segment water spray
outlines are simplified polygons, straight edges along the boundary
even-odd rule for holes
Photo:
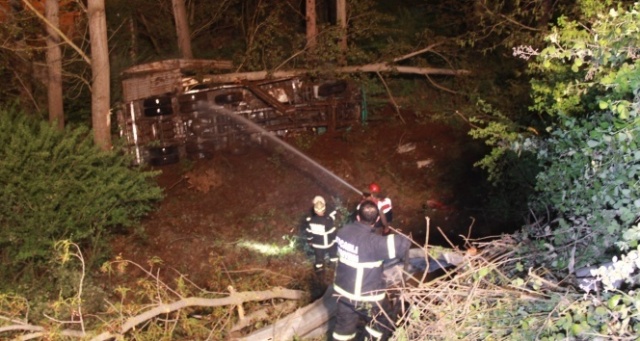
[[[198,106],[214,114],[222,114],[247,127],[254,132],[258,133],[279,145],[323,172],[360,195],[364,193],[343,179],[321,165],[317,162],[294,147],[271,133],[256,123],[230,110],[220,106],[212,105],[206,102],[200,102]]]

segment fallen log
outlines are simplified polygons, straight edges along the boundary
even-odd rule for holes
[[[304,337],[315,330],[326,325],[335,312],[336,306],[336,301],[333,295],[333,288],[330,286],[322,297],[314,302],[277,321],[271,325],[262,328],[246,336],[234,339],[237,341],[255,341],[292,340],[296,337]]]
[[[458,70],[442,68],[417,67],[411,66],[397,66],[386,63],[372,63],[367,65],[339,67],[331,70],[331,73],[351,73],[374,72],[395,72],[405,74],[432,75],[439,75],[459,76],[471,74],[469,70]],[[253,81],[271,78],[284,78],[308,74],[312,70],[304,69],[290,69],[292,70],[268,71],[242,72],[221,74],[215,75],[207,75],[205,81],[215,83],[224,83],[244,81]]]
[[[95,335],[95,331],[85,331],[66,329],[60,330],[58,334],[72,338],[77,338],[88,339],[91,341],[102,341],[123,338],[125,334],[137,326],[150,320],[158,316],[189,307],[212,307],[232,305],[238,305],[244,302],[257,301],[262,301],[277,298],[293,300],[298,300],[304,298],[306,294],[305,292],[277,287],[267,291],[234,292],[226,297],[216,298],[186,297],[174,302],[163,304],[157,304],[139,314],[123,320],[120,326],[112,328],[112,330]],[[32,325],[19,321],[12,320],[13,324],[8,326],[0,327],[0,334],[4,333],[24,331],[30,333],[17,338],[21,340],[27,340],[45,337],[49,330],[43,326]],[[0,315],[0,319],[8,320],[7,319]]]
[[[230,332],[237,332],[257,322],[262,320],[266,320],[273,316],[283,315],[286,312],[290,312],[294,310],[298,305],[295,301],[289,300],[279,304],[274,305],[266,308],[255,311],[245,316],[238,321],[230,330]]]

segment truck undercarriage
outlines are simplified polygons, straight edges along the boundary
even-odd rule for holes
[[[219,107],[248,119],[273,134],[283,136],[290,132],[303,130],[332,131],[349,127],[360,122],[362,109],[360,89],[349,80],[320,78],[303,75],[275,79],[243,80],[232,83],[211,83],[202,73],[194,72],[194,67],[185,66],[184,61],[173,61],[140,66],[125,71],[123,86],[125,103],[118,112],[117,117],[120,134],[124,141],[126,150],[134,156],[134,163],[158,165],[176,162],[183,158],[202,158],[211,156],[214,152],[242,147],[250,143],[260,142],[260,135],[249,131],[236,121],[225,115],[216,114],[215,110],[203,110],[204,107]]]

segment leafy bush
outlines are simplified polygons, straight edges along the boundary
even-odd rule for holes
[[[24,266],[41,264],[50,257],[55,240],[69,239],[81,245],[95,262],[106,250],[110,234],[117,228],[130,228],[145,214],[154,208],[153,203],[162,197],[162,191],[151,180],[155,173],[129,169],[127,160],[113,152],[101,152],[94,144],[87,128],[66,129],[63,133],[54,129],[48,123],[31,120],[15,110],[0,110],[0,264],[4,273]]]
[[[553,246],[564,248],[555,264],[560,268],[568,264],[589,265],[611,259],[607,251],[624,250],[637,246],[637,239],[622,238],[637,218],[640,205],[640,153],[637,148],[640,143],[639,127],[640,59],[637,47],[640,43],[639,4],[635,4],[631,10],[611,9],[608,14],[599,16],[598,20],[589,25],[563,21],[548,37],[549,46],[540,53],[534,67],[542,73],[534,85],[535,108],[543,109],[556,118],[556,123],[548,129],[550,134],[537,153],[544,171],[538,175],[539,202],[554,208],[562,218],[551,239]]]
[[[636,339],[640,328],[640,320],[636,314],[639,300],[637,287],[640,264],[640,225],[637,220],[640,206],[640,155],[638,151],[640,120],[640,54],[637,47],[640,42],[640,4],[636,3],[627,10],[620,8],[594,14],[599,2],[586,1],[581,4],[592,21],[579,23],[562,18],[547,38],[548,46],[539,53],[529,46],[515,49],[516,55],[538,58],[531,65],[537,77],[532,83],[535,112],[548,114],[552,122],[544,134],[536,138],[510,134],[513,129],[506,124],[487,126],[482,137],[496,147],[496,158],[481,166],[499,167],[504,155],[519,148],[536,153],[541,171],[536,178],[536,197],[532,204],[553,219],[537,221],[515,234],[486,247],[484,255],[489,262],[474,265],[475,259],[451,280],[431,284],[419,293],[417,308],[404,331],[408,336],[425,335],[439,339],[563,340],[570,339]],[[595,264],[585,281],[598,284],[596,293],[576,290],[587,283],[576,280],[577,269]]]

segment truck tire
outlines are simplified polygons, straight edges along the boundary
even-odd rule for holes
[[[149,148],[149,164],[154,166],[158,166],[176,163],[180,160],[179,151],[178,146],[170,146],[168,147],[155,147]]]

